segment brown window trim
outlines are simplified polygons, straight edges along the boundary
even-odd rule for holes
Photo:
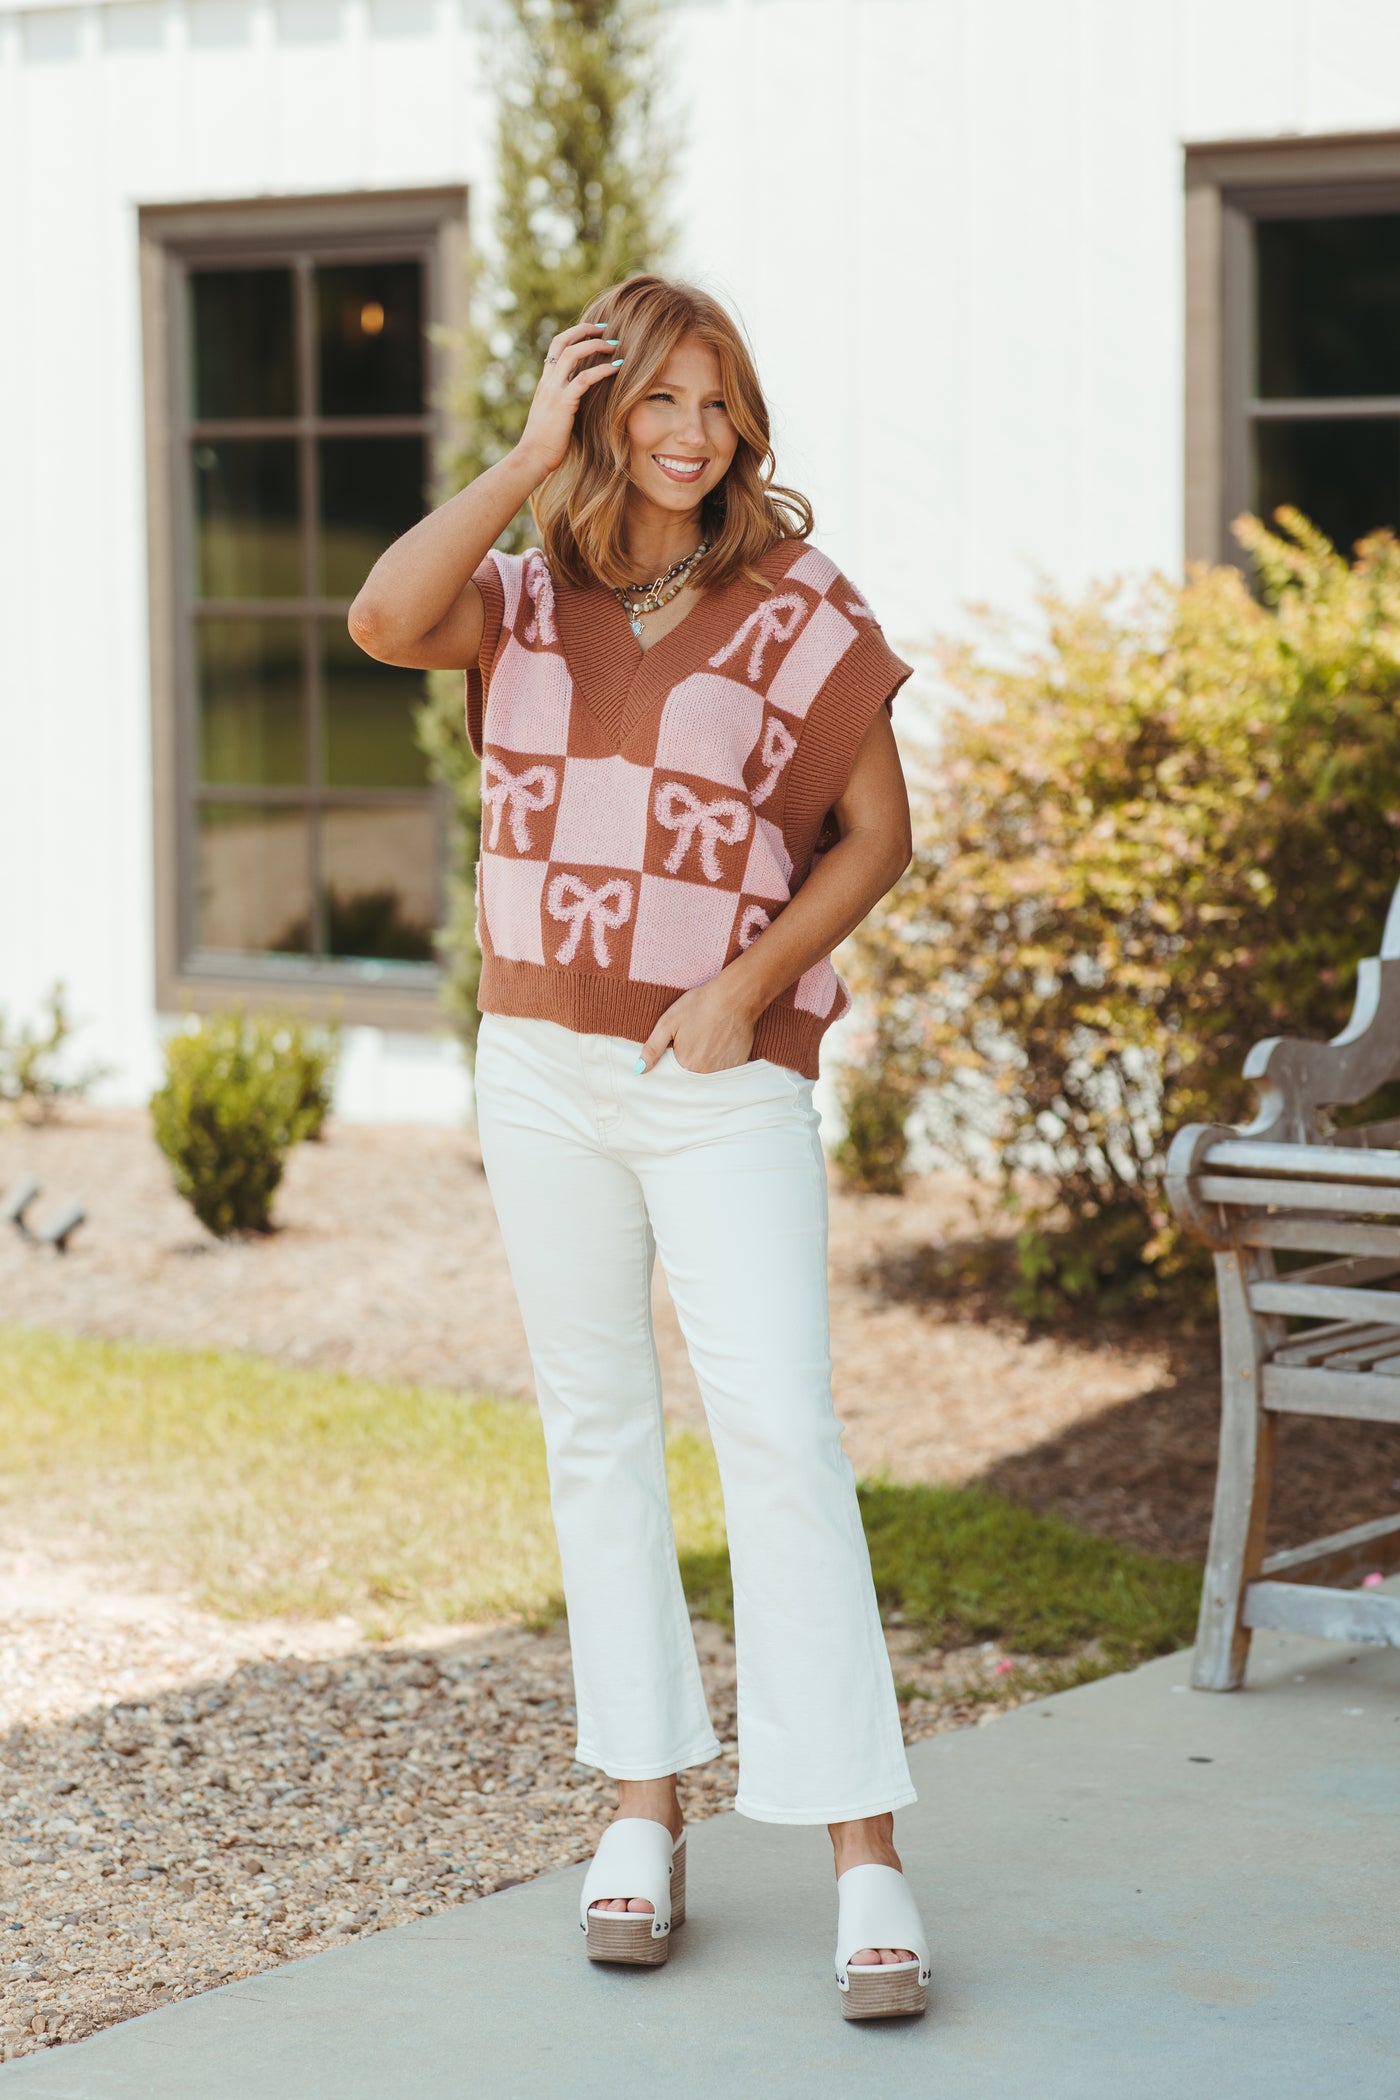
[[[1242,557],[1229,525],[1252,501],[1249,443],[1252,357],[1252,225],[1261,218],[1400,210],[1400,132],[1258,141],[1223,141],[1188,145],[1185,155],[1185,432],[1184,535],[1186,559],[1240,564]]]
[[[455,331],[464,325],[467,288],[467,191],[453,188],[145,206],[138,213],[144,375],[151,699],[156,1004],[159,1012],[214,1011],[236,1003],[289,1006],[312,1017],[407,1031],[430,1031],[444,1026],[436,973],[425,968],[422,984],[375,983],[373,964],[303,966],[250,957],[246,968],[225,964],[206,970],[186,966],[181,951],[181,900],[190,887],[188,817],[182,785],[185,736],[179,685],[178,490],[175,453],[175,351],[182,333],[175,295],[186,259],[215,252],[223,259],[262,253],[268,243],[310,242],[352,253],[401,240],[426,242],[430,252],[429,312],[433,322]],[[440,398],[447,378],[440,348],[432,353],[433,398]],[[450,443],[460,437],[435,408],[439,436]]]

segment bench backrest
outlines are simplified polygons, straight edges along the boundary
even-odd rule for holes
[[[1242,1069],[1260,1088],[1260,1108],[1254,1121],[1235,1135],[1275,1143],[1389,1147],[1400,1145],[1400,1120],[1332,1133],[1320,1113],[1329,1108],[1359,1104],[1400,1075],[1400,888],[1398,884],[1390,905],[1379,954],[1360,961],[1353,1012],[1345,1029],[1326,1044],[1276,1036],[1254,1045]]]

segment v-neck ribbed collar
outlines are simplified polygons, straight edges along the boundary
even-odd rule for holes
[[[597,581],[581,587],[556,578],[554,592],[560,640],[576,692],[619,751],[639,721],[687,675],[702,668],[710,654],[727,641],[747,610],[759,602],[760,593],[741,572],[713,592],[706,592],[679,623],[644,651],[633,633],[622,605],[608,588]],[[772,583],[774,567],[783,568],[801,543],[785,540],[768,551],[755,566]]]

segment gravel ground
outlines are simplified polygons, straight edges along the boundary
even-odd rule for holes
[[[456,1630],[382,1650],[364,1647],[350,1623],[231,1625],[171,1598],[124,1594],[98,1566],[57,1561],[36,1544],[0,1563],[0,2044],[5,2059],[81,2037],[181,1996],[449,1907],[589,1856],[608,1814],[609,1782],[572,1761],[574,1712],[565,1633],[502,1627]],[[948,1656],[924,1652],[897,1630],[889,1634],[909,1740],[994,1715],[988,1700],[1010,1660],[994,1647]],[[728,1809],[736,1780],[734,1647],[720,1629],[698,1622],[697,1644],[723,1757],[686,1775],[683,1800],[690,1821]]]

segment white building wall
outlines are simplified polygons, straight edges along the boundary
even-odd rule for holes
[[[782,473],[813,496],[821,540],[868,591],[896,641],[913,647],[960,624],[969,598],[1024,606],[1038,574],[1073,590],[1097,575],[1178,565],[1182,528],[1181,145],[1193,139],[1400,128],[1400,8],[1391,0],[679,0],[671,19],[673,96],[685,138],[677,200],[681,266],[733,300],[750,328],[774,407]],[[0,0],[0,572],[0,1007],[27,1014],[60,974],[125,1098],[140,1098],[155,1070],[145,532],[136,216],[139,204],[467,182],[479,225],[489,183],[490,113],[475,0],[123,0],[12,11]],[[347,1047],[347,1104],[365,1113],[449,1112],[462,1095],[451,1051],[405,1050],[366,1031]]]

